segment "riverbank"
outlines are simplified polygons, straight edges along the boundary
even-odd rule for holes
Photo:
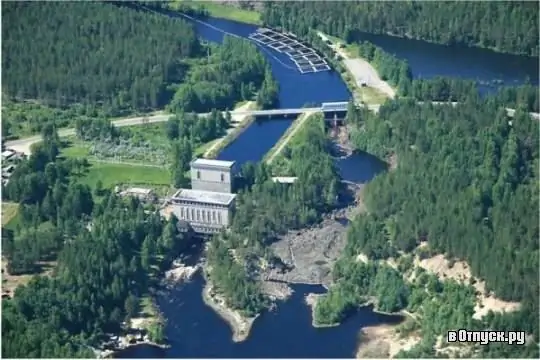
[[[262,160],[267,163],[266,164],[270,165],[277,156],[282,152],[285,147],[294,136],[299,129],[303,126],[308,118],[316,112],[312,111],[301,114],[288,128],[285,133],[271,149],[267,153]]]
[[[154,292],[151,290],[149,294],[142,297],[139,304],[139,310],[136,316],[123,323],[123,329],[121,333],[117,334],[107,334],[108,339],[101,344],[99,348],[94,351],[99,358],[108,358],[112,356],[116,353],[139,345],[149,345],[163,349],[171,348],[164,335],[164,328],[166,320],[155,301]],[[171,287],[190,281],[201,267],[201,265],[197,264],[193,266],[186,265],[179,260],[175,260],[172,264],[171,268],[165,272],[165,276],[160,282],[160,286]]]
[[[384,324],[373,326],[364,327],[359,332],[359,342],[357,347],[356,356],[357,359],[370,358],[392,358],[401,351],[405,351],[410,349],[418,343],[422,338],[416,333],[401,334],[400,331],[402,324],[408,321],[416,321],[412,315],[406,311],[402,311],[395,313],[390,313],[377,310],[376,306],[377,300],[371,297],[368,301],[358,306],[359,309],[366,307],[373,307],[372,312],[384,315],[398,315],[407,317],[401,324],[395,325]],[[318,324],[315,320],[315,312],[318,300],[326,294],[318,294],[310,293],[305,298],[305,302],[311,308],[312,314],[312,326],[316,328],[327,328],[340,326],[342,323],[324,324]]]
[[[250,333],[253,324],[255,320],[259,315],[252,317],[248,317],[243,315],[238,311],[228,307],[225,300],[215,289],[209,280],[207,276],[205,276],[206,283],[203,288],[202,296],[204,303],[216,312],[230,327],[233,333],[232,340],[235,342],[241,342],[246,340]]]
[[[333,37],[331,37],[321,32],[318,32],[319,37],[328,44],[329,47],[338,55],[347,72],[341,74],[342,78],[347,84],[350,89],[355,95],[355,99],[360,100],[368,104],[382,104],[387,98],[394,99],[397,93],[396,90],[380,77],[376,69],[368,62],[357,55],[359,54],[350,54],[350,50],[344,49],[343,46],[346,46],[345,42]]]
[[[171,7],[173,10],[177,10],[180,4],[189,5],[192,3],[196,6],[203,6],[208,12],[211,17],[219,18],[229,20],[256,25],[262,25],[261,17],[259,12],[252,10],[241,8],[239,6],[240,1],[200,1],[178,0],[171,3]],[[246,1],[241,1],[245,3]]]
[[[380,324],[382,325],[364,327],[359,333],[359,341],[356,353],[356,359],[375,358],[393,358],[401,351],[406,351],[411,349],[422,340],[418,334],[408,335],[402,338],[397,331],[399,325],[392,325]]]
[[[340,323],[324,324],[320,324],[315,321],[315,314],[316,306],[318,299],[324,296],[326,294],[319,294],[309,293],[305,298],[305,303],[311,308],[312,316],[312,326],[316,328],[326,328],[338,326],[340,325]]]
[[[222,150],[237,139],[251,124],[255,119],[255,117],[247,115],[235,115],[232,111],[231,118],[230,128],[227,130],[226,135],[217,140],[204,152],[203,157],[211,159],[216,158]],[[255,101],[249,101],[235,108],[234,111],[243,111],[254,110],[258,107]]]

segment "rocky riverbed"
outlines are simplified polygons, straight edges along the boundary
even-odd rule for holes
[[[362,200],[362,192],[364,185],[346,181],[344,181],[344,193],[340,197],[341,207],[325,215],[322,222],[312,227],[294,231],[290,231],[284,235],[276,242],[271,245],[274,254],[280,258],[286,269],[268,269],[263,276],[265,280],[279,281],[293,283],[315,284],[330,285],[331,281],[331,270],[335,262],[345,248],[347,227],[350,221],[359,213],[365,210]],[[346,127],[340,127],[331,131],[331,136],[334,140],[333,156],[337,159],[352,156],[353,152],[349,141]]]

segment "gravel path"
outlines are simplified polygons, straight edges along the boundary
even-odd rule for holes
[[[338,54],[343,58],[344,64],[353,76],[358,87],[360,87],[365,84],[382,92],[392,99],[396,96],[395,90],[386,82],[381,79],[377,71],[370,63],[359,57],[350,57],[345,50],[340,48],[338,45],[333,43],[325,34],[318,32],[318,35],[325,41],[330,41],[331,43],[329,46]]]

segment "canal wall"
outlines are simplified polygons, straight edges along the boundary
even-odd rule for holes
[[[271,164],[276,157],[280,154],[288,143],[294,136],[298,130],[302,127],[315,112],[309,112],[302,114],[291,124],[283,135],[276,143],[266,154],[262,160],[268,164]]]

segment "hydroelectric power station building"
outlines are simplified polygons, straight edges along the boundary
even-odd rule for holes
[[[179,189],[171,198],[162,213],[166,216],[172,213],[179,219],[189,224],[194,232],[206,234],[216,233],[229,226],[230,226],[235,207],[234,181],[237,169],[234,161],[225,161],[205,159],[197,159],[191,162],[191,189]]]

